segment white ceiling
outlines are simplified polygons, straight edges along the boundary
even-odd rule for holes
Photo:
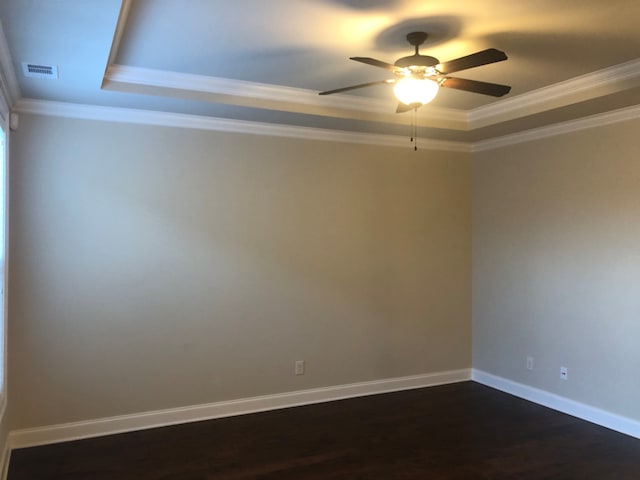
[[[445,61],[491,47],[506,51],[509,60],[453,74],[460,77],[511,85],[511,94],[499,99],[452,89],[442,89],[434,102],[420,109],[418,119],[423,137],[445,141],[475,142],[640,104],[640,3],[636,0],[537,0],[506,2],[502,0],[234,0],[0,0],[0,15],[21,102],[52,101],[75,104],[120,107],[355,132],[405,135],[411,114],[394,114],[396,104],[389,86],[378,86],[330,96],[318,96],[317,92],[391,77],[387,71],[348,60],[350,56],[373,57],[390,63],[413,52],[404,35],[418,29],[431,35],[420,52]],[[58,80],[25,78],[21,71],[21,62],[59,66]]]

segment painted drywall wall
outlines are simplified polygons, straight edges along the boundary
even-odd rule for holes
[[[471,158],[464,154],[322,142],[24,115],[12,141],[11,202],[10,393],[14,403],[12,430],[332,385],[471,367]],[[294,360],[306,359],[306,375],[294,376]]]
[[[640,419],[640,253],[640,121],[634,120],[481,153],[474,158],[473,230],[473,363],[475,368],[634,419]],[[568,381],[560,380],[560,366],[568,366]],[[525,358],[528,354],[534,358],[534,370],[527,370]]]

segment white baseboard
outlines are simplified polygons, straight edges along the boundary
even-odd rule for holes
[[[471,380],[471,369],[451,371],[365,382],[277,394],[170,409],[57,425],[12,431],[9,436],[10,449],[21,448],[146,429],[258,412],[312,404],[383,393],[413,389]]]
[[[632,419],[603,410],[542,390],[506,379],[477,369],[472,369],[472,380],[477,382],[527,400],[590,422],[640,439],[640,422]]]

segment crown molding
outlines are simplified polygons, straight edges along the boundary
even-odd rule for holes
[[[231,79],[114,64],[108,67],[103,80],[103,89],[143,94],[150,94],[258,108],[264,108],[298,113],[373,121],[396,124],[406,124],[406,118],[393,112],[391,104],[384,100],[340,94],[320,97],[316,91],[305,89]],[[418,111],[417,119],[419,126],[463,130],[467,129],[467,114],[463,111],[439,107],[430,106]]]
[[[276,124],[174,113],[113,107],[86,105],[30,99],[21,99],[13,109],[18,113],[136,124],[151,125],[271,136],[314,140],[397,147],[407,148],[407,139],[403,136],[385,135]],[[591,116],[481,141],[475,143],[446,141],[426,138],[420,140],[420,147],[425,150],[448,151],[467,153],[480,152],[583,130],[640,118],[640,105],[638,105]]]
[[[513,134],[473,143],[472,152],[479,152],[546,138],[583,130],[636,119],[640,118],[640,105],[636,105],[604,113],[594,115],[575,120],[568,121]]]
[[[311,90],[237,80],[111,64],[105,75],[103,88],[134,93],[143,93],[224,103],[249,107],[273,109],[299,113],[398,124],[407,123],[403,117],[389,112],[389,103],[383,100],[340,94],[324,97]],[[460,110],[432,106],[418,110],[418,122],[420,126],[467,131],[531,115],[635,87],[640,86],[640,59],[638,59],[562,82],[466,112]]]
[[[7,117],[12,107],[18,100],[21,96],[21,94],[7,40],[2,26],[0,23],[0,88],[1,92],[0,99],[0,107],[3,117]]]
[[[86,105],[28,99],[23,99],[16,104],[15,111],[19,113],[114,122],[196,129],[303,139],[407,148],[408,140],[405,136],[385,135],[314,128],[239,120],[184,114],[112,107]],[[444,141],[435,139],[420,138],[420,148],[426,150],[449,151],[470,153],[472,149],[471,144],[463,142]]]
[[[470,130],[488,126],[565,106],[635,87],[640,86],[640,58],[632,61],[621,64],[577,77],[510,98],[498,101],[486,106],[477,108],[467,112],[468,126]]]
[[[119,50],[121,41],[124,34],[126,25],[127,23],[133,0],[122,0],[118,17],[112,40],[109,54],[102,81],[104,84],[104,80],[107,71],[111,65],[115,63]]]
[[[375,113],[383,109],[388,104],[378,99],[366,99],[349,95],[321,98],[316,91],[297,88],[232,79],[145,68],[114,64],[108,68],[105,80],[107,88],[113,83],[137,85],[209,93],[232,96],[244,96],[259,99],[319,106],[321,105],[356,109],[364,112]]]

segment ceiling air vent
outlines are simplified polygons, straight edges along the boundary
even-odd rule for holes
[[[22,63],[23,74],[27,77],[36,78],[41,78],[58,79],[58,71],[57,66],[37,64],[31,63]]]

